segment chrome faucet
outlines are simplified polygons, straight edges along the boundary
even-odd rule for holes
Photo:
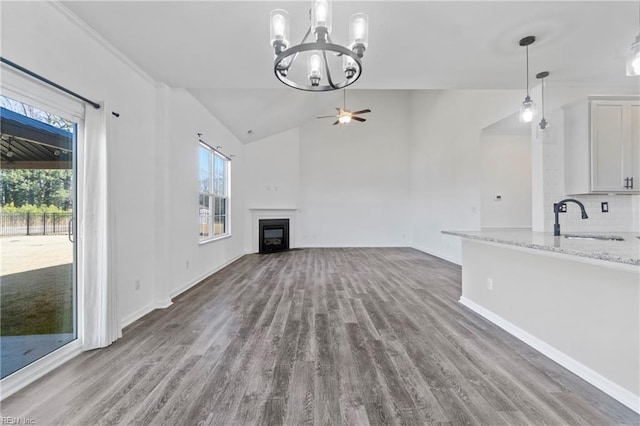
[[[574,202],[580,207],[581,211],[582,219],[587,219],[588,217],[584,205],[579,201],[575,199],[565,199],[558,202],[559,203],[554,203],[554,213],[555,217],[554,230],[554,236],[560,236],[559,214],[560,208],[568,202]]]

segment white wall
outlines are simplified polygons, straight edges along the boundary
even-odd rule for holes
[[[331,119],[313,120],[300,128],[300,222],[299,235],[301,246],[408,246],[410,241],[409,188],[410,184],[409,161],[409,93],[401,91],[365,91],[351,90],[348,96],[347,108],[354,110],[369,108],[373,111],[363,116],[368,122],[333,126]]]
[[[531,149],[530,145],[531,139],[528,134],[491,134],[483,132],[480,145],[481,175],[481,228],[531,228]]]
[[[416,248],[457,263],[461,262],[460,239],[440,234],[442,230],[476,230],[480,228],[481,186],[480,136],[482,129],[513,113],[521,101],[521,91],[473,90],[446,91],[416,91],[411,94],[410,147],[412,245]]]
[[[290,246],[295,247],[299,246],[297,239],[298,232],[298,213],[300,188],[299,183],[299,128],[294,128],[273,136],[245,145],[244,154],[247,173],[245,189],[246,194],[245,225],[245,252],[257,252],[257,226],[258,216],[262,215],[265,219],[269,216],[290,219]],[[295,209],[285,211],[280,209]],[[262,209],[258,211],[248,209]]]
[[[250,172],[247,176],[246,195],[248,208],[290,208],[298,206],[299,189],[299,129],[295,128],[281,133],[246,145],[245,150],[246,167]]]
[[[215,119],[187,95],[169,90],[156,83],[57,2],[2,2],[2,56],[96,101],[105,101],[111,109],[120,113],[120,118],[112,118],[112,138],[108,143],[109,155],[116,171],[109,183],[112,187],[115,222],[114,243],[120,317],[126,324],[157,306],[168,303],[168,294],[189,284],[197,277],[242,253],[242,220],[232,219],[238,226],[232,239],[200,247],[197,243],[197,141],[195,133],[201,131],[215,143],[236,149],[238,143]],[[238,161],[234,161],[233,179],[242,185],[240,156]],[[186,260],[191,260],[190,271],[180,271]],[[237,215],[242,213],[243,201],[239,199]],[[171,213],[167,213],[167,206],[172,206]],[[140,285],[139,290],[134,289],[137,281]]]
[[[177,89],[170,91],[168,120],[170,120],[169,141],[166,170],[170,177],[168,186],[163,192],[169,199],[169,217],[167,229],[170,240],[161,246],[169,248],[168,264],[171,269],[166,276],[170,277],[169,294],[175,296],[235,259],[244,254],[245,172],[244,147],[231,133],[185,90]],[[231,194],[230,201],[232,237],[199,244],[198,227],[199,222],[198,199],[198,176],[199,172],[198,159],[198,133],[202,133],[202,140],[213,147],[221,146],[220,151],[227,155],[233,155],[231,163]]]

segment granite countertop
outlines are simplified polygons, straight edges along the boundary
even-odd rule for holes
[[[624,238],[624,241],[572,239],[567,238],[563,235],[555,238],[551,233],[533,232],[529,230],[506,230],[458,231],[441,231],[445,234],[471,239],[561,253],[619,263],[634,265],[640,265],[640,240],[637,233],[623,232],[599,233],[579,233],[583,235],[618,236]]]

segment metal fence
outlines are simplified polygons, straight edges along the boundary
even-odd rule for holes
[[[72,217],[72,213],[0,213],[0,236],[42,235],[54,235],[67,234],[69,223]]]

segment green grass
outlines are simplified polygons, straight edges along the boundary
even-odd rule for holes
[[[0,336],[73,333],[73,290],[71,285],[72,269],[72,264],[67,264],[7,275],[1,277],[0,286]]]

